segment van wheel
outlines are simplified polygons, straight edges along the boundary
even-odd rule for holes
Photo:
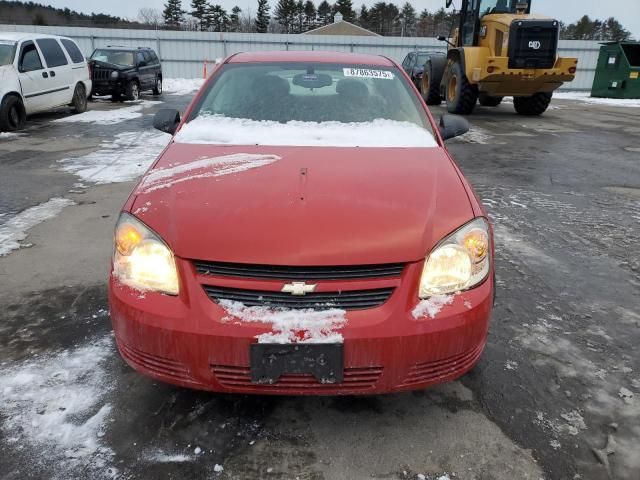
[[[490,107],[494,107],[498,106],[502,102],[503,98],[502,96],[491,96],[485,93],[480,93],[479,96],[479,101],[480,105]]]
[[[162,79],[161,77],[157,77],[155,86],[153,89],[153,95],[157,96],[162,95],[163,89]]]
[[[0,131],[10,131],[8,132],[19,130],[23,128],[26,120],[26,112],[21,99],[13,95],[7,95],[2,101],[0,105]]]
[[[438,79],[433,78],[433,74],[432,69],[429,63],[429,68],[424,70],[420,88],[421,92],[424,99],[427,105],[440,105],[442,101],[440,93],[440,87]]]
[[[478,94],[477,87],[470,84],[462,68],[461,64],[457,60],[450,64],[448,75],[447,86],[447,107],[449,113],[467,115],[472,113],[478,98]]]
[[[531,96],[525,97],[514,97],[514,107],[517,113],[522,115],[535,116],[540,115],[546,111],[552,99],[552,93],[538,92]]]
[[[125,95],[127,99],[127,100],[136,101],[139,99],[140,94],[138,82],[135,80],[130,80],[126,87]]]
[[[78,84],[75,89],[71,105],[73,109],[74,113],[78,114],[83,113],[87,110],[87,99],[86,90],[83,84]]]

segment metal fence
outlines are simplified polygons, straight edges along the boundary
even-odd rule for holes
[[[273,34],[171,31],[155,30],[104,29],[80,27],[68,27],[8,25],[0,25],[0,31],[35,32],[67,36],[76,40],[85,54],[90,55],[94,48],[110,45],[133,46],[148,46],[154,48],[160,57],[166,78],[197,78],[203,75],[203,63],[235,53],[260,50],[325,50],[364,53],[384,55],[400,62],[409,50],[418,49],[446,50],[446,45],[434,38],[408,37],[331,36],[323,35]],[[574,81],[564,85],[562,89],[575,90],[591,90],[600,44],[595,41],[572,41],[562,40],[559,44],[559,55],[567,57],[579,57],[578,73]]]

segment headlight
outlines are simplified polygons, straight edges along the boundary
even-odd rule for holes
[[[143,291],[152,290],[176,296],[179,292],[179,284],[177,270],[173,254],[166,244],[153,232],[141,222],[134,217],[126,213],[122,213],[117,223],[115,232],[114,265],[113,273],[118,280],[124,284]]]
[[[423,299],[436,295],[448,294],[469,289],[484,281],[489,271],[490,258],[489,226],[485,218],[477,218],[462,227],[439,243],[426,259],[419,286],[419,297]]]
[[[111,74],[111,78],[116,79],[118,78],[119,74],[119,72],[117,71],[112,71]]]

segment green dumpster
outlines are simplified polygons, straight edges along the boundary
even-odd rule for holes
[[[630,99],[640,99],[640,42],[622,41],[624,42],[611,42],[603,43],[600,50],[591,96],[596,97]]]

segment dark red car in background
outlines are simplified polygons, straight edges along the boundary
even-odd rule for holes
[[[400,66],[384,57],[325,52],[264,52],[232,55],[223,62],[201,89],[181,120],[177,111],[161,110],[154,120],[155,127],[176,135],[128,198],[116,227],[113,266],[109,286],[111,316],[119,350],[131,367],[156,379],[187,387],[224,392],[295,394],[367,394],[416,389],[457,378],[475,365],[485,345],[494,295],[492,231],[481,204],[442,143],[468,129],[465,119],[445,115],[436,125],[416,89]]]

